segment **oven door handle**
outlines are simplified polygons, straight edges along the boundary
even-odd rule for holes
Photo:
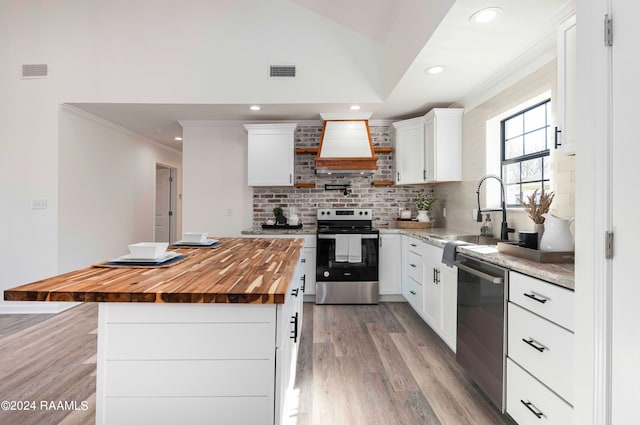
[[[318,239],[324,239],[335,240],[337,235],[338,234],[319,234],[317,235]],[[366,234],[350,233],[352,234],[356,234],[361,235],[361,239],[377,239],[380,237],[376,234]],[[347,235],[349,234],[344,234]]]
[[[495,284],[504,284],[504,279],[500,277],[496,277],[480,271],[465,265],[459,261],[455,261],[454,264],[456,266],[460,269],[475,276],[489,281]]]

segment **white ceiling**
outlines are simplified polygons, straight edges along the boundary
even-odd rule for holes
[[[474,95],[479,95],[487,88],[501,83],[505,75],[527,63],[548,61],[555,52],[555,27],[575,9],[574,0],[493,0],[457,0],[387,97],[376,103],[359,103],[358,98],[349,103],[282,103],[263,101],[261,111],[253,113],[245,102],[234,104],[179,104],[95,103],[74,102],[69,105],[114,123],[177,150],[181,150],[181,143],[172,140],[182,132],[178,121],[188,120],[240,121],[285,120],[320,120],[320,112],[348,112],[348,107],[354,103],[360,104],[362,111],[373,112],[372,119],[396,120],[423,114],[434,106],[446,106],[456,103],[466,107]],[[296,4],[357,34],[373,40],[383,46],[388,38],[400,5],[411,7],[414,2],[426,2],[438,0],[408,0],[401,2],[390,0],[291,0]],[[500,6],[503,11],[494,22],[482,25],[471,22],[469,18],[472,13],[486,6]],[[445,65],[445,72],[438,75],[426,75],[424,69],[432,65]],[[226,59],[233,63],[233,56]],[[343,98],[336,93],[336,99]]]

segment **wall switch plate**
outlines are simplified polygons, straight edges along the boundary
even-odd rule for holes
[[[477,219],[478,209],[473,209],[472,212],[472,219],[473,221],[477,221]]]
[[[228,208],[227,211],[227,216],[232,216],[233,214],[233,210],[230,208]]]
[[[447,214],[446,207],[443,207],[442,212],[443,218],[446,218]]]
[[[32,200],[31,203],[31,209],[47,209],[47,201],[46,199],[42,199],[40,200]]]

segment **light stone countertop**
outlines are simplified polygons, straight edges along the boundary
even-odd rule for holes
[[[459,246],[458,251],[478,259],[558,285],[571,290],[575,290],[575,267],[573,263],[538,263],[522,258],[498,252],[497,248],[489,249],[474,250],[473,246]],[[401,234],[411,236],[438,247],[444,247],[448,241],[467,236],[474,236],[469,233],[450,228],[432,228],[423,230],[388,228],[380,228],[380,234]],[[306,228],[292,230],[266,229],[257,229],[253,228],[242,231],[242,235],[278,235],[282,234],[301,235],[309,235],[317,233],[315,227],[310,226]]]

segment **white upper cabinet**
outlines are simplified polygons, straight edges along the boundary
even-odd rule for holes
[[[459,108],[435,108],[424,116],[393,123],[395,129],[394,146],[396,174],[395,172],[395,184],[415,184],[461,180],[462,119],[463,109]]]
[[[297,124],[249,124],[244,126],[248,132],[248,186],[294,186],[294,178],[295,139],[294,134]]]
[[[424,152],[425,158],[425,168],[424,172],[427,182],[433,182],[462,181],[462,108],[434,108],[425,115],[425,148]]]
[[[558,67],[558,80],[557,84],[558,90],[557,101],[558,113],[558,125],[556,129],[556,147],[561,153],[569,155],[575,154],[576,148],[576,121],[575,117],[576,107],[576,18],[575,15],[565,21],[559,26],[558,33],[558,43],[557,47],[558,55],[557,61]]]
[[[423,116],[411,119],[392,123],[395,130],[394,144],[395,164],[395,175],[394,179],[396,184],[411,184],[424,183],[424,125],[425,121]]]

